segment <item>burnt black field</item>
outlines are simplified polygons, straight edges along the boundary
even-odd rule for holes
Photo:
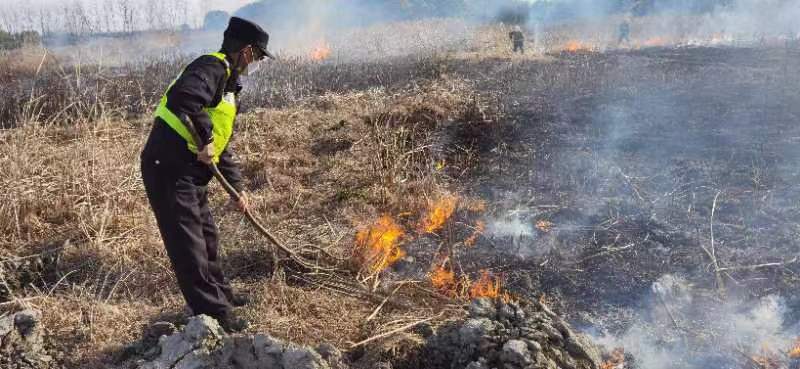
[[[471,146],[479,157],[477,166],[461,179],[464,191],[481,195],[493,204],[498,220],[514,219],[527,226],[516,234],[489,235],[476,250],[463,257],[462,264],[477,267],[492,259],[495,271],[507,274],[510,288],[520,294],[552,301],[566,314],[592,333],[618,335],[645,321],[663,337],[682,336],[680,367],[729,367],[742,358],[731,355],[719,339],[699,336],[716,336],[721,321],[732,319],[724,306],[735,305],[736,315],[769,298],[780,299],[783,328],[792,333],[800,317],[800,269],[799,256],[800,188],[800,92],[797,88],[800,50],[792,48],[679,47],[597,53],[585,52],[552,54],[544,61],[485,60],[454,65],[455,72],[469,77],[481,70],[480,90],[495,96],[505,115],[502,120],[453,131],[455,146]],[[676,290],[662,291],[665,278],[682,280],[671,287],[690,286],[691,303],[664,300],[680,295]],[[665,328],[653,323],[658,310],[670,316]],[[675,346],[663,340],[659,347],[675,353]],[[542,222],[550,223],[549,227],[530,226]]]

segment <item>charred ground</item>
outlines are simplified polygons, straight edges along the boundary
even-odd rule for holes
[[[463,189],[496,205],[496,217],[522,219],[528,226],[514,237],[487,240],[465,263],[482,264],[491,259],[496,270],[507,273],[511,288],[523,294],[545,294],[576,320],[614,333],[626,329],[633,316],[653,304],[652,287],[662,275],[684,275],[711,303],[724,301],[726,293],[749,304],[767,295],[783,295],[790,307],[786,327],[797,324],[798,253],[797,238],[798,165],[797,90],[798,50],[790,48],[685,48],[653,48],[626,52],[553,54],[548,61],[512,62],[501,60],[457,63],[453,68],[465,76],[478,69],[490,77],[479,81],[482,91],[497,91],[506,116],[502,122],[456,132],[461,145],[474,147],[478,164],[459,181]],[[705,322],[692,325],[692,331],[702,331]],[[676,317],[681,326],[690,317]]]

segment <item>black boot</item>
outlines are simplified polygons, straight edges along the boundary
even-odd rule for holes
[[[219,317],[214,317],[218,322],[225,332],[230,334],[235,333],[241,332],[249,327],[249,323],[246,319],[242,318],[231,312],[229,312]]]
[[[235,307],[242,307],[251,303],[251,299],[248,295],[242,294],[232,294],[232,296],[229,296],[229,302]]]

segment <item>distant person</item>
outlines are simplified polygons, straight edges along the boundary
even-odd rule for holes
[[[226,331],[233,332],[245,329],[247,322],[233,315],[232,308],[249,302],[245,295],[235,295],[224,277],[218,254],[219,245],[217,229],[209,207],[207,186],[213,176],[208,164],[215,162],[224,176],[243,196],[234,205],[242,212],[248,208],[247,198],[242,191],[240,170],[227,144],[232,137],[237,109],[236,100],[242,87],[238,77],[253,72],[265,57],[273,58],[267,49],[269,36],[261,27],[244,19],[233,17],[229,22],[220,51],[199,57],[189,64],[167,89],[155,112],[154,124],[141,154],[141,169],[144,186],[180,289],[192,314],[204,314],[215,318]],[[195,141],[187,127],[190,123],[199,137],[199,143]]]
[[[512,42],[513,48],[513,53],[518,51],[522,54],[524,54],[524,45],[525,37],[519,25],[515,25],[513,29],[509,34],[509,37]]]
[[[622,45],[623,43],[630,44],[630,25],[629,21],[626,19],[619,25],[618,30],[618,45]]]

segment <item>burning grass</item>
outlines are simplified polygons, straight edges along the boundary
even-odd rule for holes
[[[601,364],[600,369],[625,369],[625,352],[624,348],[615,348],[611,353],[608,359]]]
[[[497,299],[508,302],[513,300],[511,294],[503,290],[502,285],[502,276],[494,275],[487,270],[481,270],[477,279],[473,280],[466,274],[458,275],[450,268],[448,261],[435,266],[434,268],[428,275],[430,282],[433,288],[443,295],[454,299],[466,301],[480,298]]]
[[[332,50],[329,44],[323,40],[318,41],[309,54],[309,58],[314,61],[323,61],[327,59],[331,56]]]
[[[420,228],[421,232],[428,233],[433,233],[441,229],[450,218],[455,210],[458,200],[457,196],[450,195],[446,195],[433,203],[421,221]]]
[[[382,215],[375,223],[360,230],[356,233],[357,258],[364,269],[370,274],[376,274],[381,272],[395,263],[405,256],[405,252],[401,249],[399,243],[404,234],[402,229],[389,215]]]

